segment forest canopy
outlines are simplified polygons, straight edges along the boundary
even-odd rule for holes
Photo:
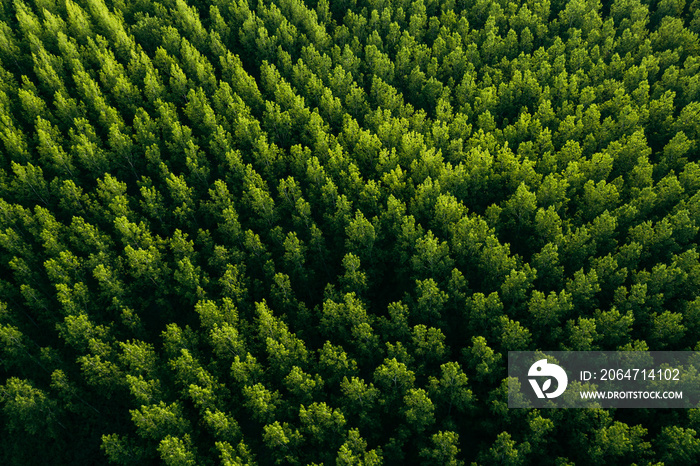
[[[343,465],[699,464],[700,460],[700,410],[507,409],[506,353],[516,350],[700,350],[700,39],[700,0],[337,0],[16,0],[0,2],[0,464]]]

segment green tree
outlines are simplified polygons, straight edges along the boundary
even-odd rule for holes
[[[431,437],[433,448],[426,448],[421,451],[421,456],[425,464],[442,464],[452,466],[458,466],[464,463],[456,458],[460,450],[458,447],[458,441],[459,437],[457,433],[449,431],[440,431]]]

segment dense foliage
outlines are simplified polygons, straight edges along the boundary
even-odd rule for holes
[[[2,0],[0,12],[0,463],[8,465],[55,464],[296,464],[355,465],[404,464],[697,464],[700,460],[700,410],[508,410],[504,380],[507,350],[700,349],[700,265],[697,247],[700,218],[700,0],[508,0],[215,0],[211,3],[180,0]]]

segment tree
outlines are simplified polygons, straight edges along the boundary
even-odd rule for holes
[[[301,436],[298,430],[292,430],[288,423],[280,424],[277,420],[273,423],[265,426],[263,439],[268,448],[273,451],[272,455],[275,459],[275,463],[290,462],[295,462],[299,460],[293,454],[292,448],[297,446],[302,440]]]
[[[460,451],[458,447],[458,441],[459,437],[457,433],[450,431],[440,431],[432,436],[433,449],[427,448],[421,450],[421,456],[425,464],[442,464],[452,466],[458,466],[464,463],[460,460],[455,458]]]
[[[498,317],[502,328],[501,335],[501,344],[503,348],[509,351],[524,351],[531,347],[532,334],[528,328],[522,326],[520,322],[512,320],[505,315]]]
[[[496,353],[487,345],[486,338],[480,337],[472,337],[472,347],[464,349],[462,353],[467,362],[468,366],[476,373],[476,380],[481,382],[484,381],[492,381],[496,380],[502,371],[497,365],[502,356],[500,353]]]
[[[528,310],[537,326],[551,335],[554,339],[558,339],[559,335],[552,335],[552,331],[557,332],[556,328],[561,331],[559,325],[569,314],[574,309],[570,295],[564,291],[557,294],[553,292],[546,296],[535,289],[528,304]]]
[[[346,243],[348,249],[359,257],[364,262],[368,264],[373,264],[373,250],[376,239],[376,233],[375,228],[370,221],[366,219],[364,215],[361,211],[357,211],[353,220],[352,219],[346,229],[347,238]]]
[[[447,301],[448,297],[446,293],[440,289],[436,282],[431,278],[424,280],[416,280],[416,289],[415,308],[414,313],[415,317],[415,321],[420,323],[441,325],[443,321],[443,312],[444,306]]]
[[[608,457],[623,456],[628,457],[632,456],[643,457],[647,451],[651,446],[651,444],[642,440],[642,437],[647,434],[647,430],[640,426],[636,426],[630,427],[622,422],[616,421],[612,425],[604,427],[597,432],[595,442],[590,455],[594,458],[598,458],[602,456]]]
[[[446,273],[453,268],[454,262],[449,255],[449,247],[446,241],[440,243],[430,230],[423,238],[419,238],[416,243],[416,252],[411,261],[414,274],[418,277],[425,277],[431,279],[440,279],[448,274]]]
[[[468,386],[468,380],[458,363],[452,362],[448,362],[440,366],[441,374],[441,379],[430,377],[429,386],[429,391],[440,407],[444,409],[444,405],[447,404],[447,416],[451,415],[453,408],[460,414],[465,414],[473,405],[475,398]]]
[[[417,432],[421,433],[435,422],[434,415],[434,406],[426,391],[422,389],[409,389],[404,398],[404,414],[408,423],[408,428]]]
[[[373,358],[378,342],[372,327],[373,319],[368,315],[364,305],[353,293],[344,294],[342,303],[337,303],[330,299],[325,300],[321,313],[320,328],[325,336],[344,343],[353,349],[354,354],[363,358]]]
[[[190,447],[191,442],[189,435],[185,435],[183,439],[176,437],[168,436],[161,441],[158,447],[158,451],[160,452],[160,457],[167,466],[188,466],[196,464],[196,456]]]
[[[345,424],[345,419],[343,415],[339,410],[330,408],[326,403],[312,403],[307,407],[301,405],[299,411],[299,418],[303,426],[303,430],[311,437],[312,441],[318,442],[322,444],[326,441],[332,439],[338,434],[342,432],[342,428]]]
[[[271,422],[275,417],[276,412],[282,399],[278,391],[272,392],[266,388],[263,384],[258,383],[252,386],[246,385],[243,389],[244,405],[248,410],[248,412],[252,419],[263,424]]]
[[[345,293],[352,293],[358,296],[363,296],[367,290],[368,287],[366,274],[362,271],[359,257],[351,253],[347,253],[343,259],[342,263],[345,273],[341,279],[341,284]]]
[[[140,409],[130,410],[131,418],[137,429],[137,433],[143,438],[157,440],[162,440],[172,435],[177,436],[186,434],[189,430],[189,422],[183,416],[182,409],[176,402],[168,405],[161,401],[160,403],[152,405],[143,405]]]
[[[308,360],[308,352],[304,342],[288,329],[287,325],[281,320],[273,315],[272,311],[268,307],[264,301],[260,303],[256,303],[258,334],[259,339],[266,349],[268,358],[273,362],[276,369],[280,374],[288,374],[294,365],[304,367]]]
[[[530,444],[525,442],[518,446],[509,433],[505,431],[499,434],[489,451],[489,455],[484,458],[488,462],[493,464],[516,465],[522,464],[526,461],[527,455],[530,451]]]
[[[617,348],[628,342],[630,338],[630,329],[635,319],[631,311],[623,315],[614,307],[608,311],[602,311],[598,310],[596,313],[596,328],[601,328],[601,338],[603,347]]]
[[[697,439],[695,430],[676,426],[669,426],[664,428],[657,438],[655,443],[662,452],[662,458],[666,461],[673,462],[677,464],[691,464],[695,462],[699,453],[700,444]]]
[[[412,333],[413,353],[417,359],[421,362],[419,366],[420,368],[433,366],[441,363],[449,352],[449,348],[444,343],[445,337],[440,329],[432,327],[429,328],[421,324],[414,327]],[[424,370],[419,371],[424,373]]]
[[[60,412],[56,401],[47,396],[46,392],[35,387],[28,381],[13,377],[8,379],[1,389],[3,400],[3,411],[8,422],[7,428],[10,433],[22,431],[30,435],[35,435],[42,431],[46,432],[49,438],[55,438],[58,434],[57,429],[66,427],[57,419]]]
[[[299,400],[299,404],[309,404],[315,399],[323,387],[323,381],[318,374],[313,375],[305,373],[302,369],[297,366],[294,366],[288,375],[284,378],[284,383],[288,391],[292,393],[297,400]]]
[[[367,443],[360,435],[359,430],[353,428],[348,431],[348,438],[338,451],[335,463],[339,466],[347,466],[359,464],[370,466],[377,466],[382,464],[382,458],[381,449],[378,450],[374,449],[367,451]]]
[[[415,380],[415,376],[414,372],[409,370],[405,364],[398,361],[394,358],[385,360],[374,372],[374,378],[375,384],[381,389],[386,404],[397,402],[407,390],[413,387]]]

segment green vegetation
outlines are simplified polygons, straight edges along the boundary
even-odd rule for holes
[[[700,0],[508,0],[215,0],[211,3],[177,0],[16,0],[0,2],[0,461],[1,465],[98,464],[238,465],[521,464],[698,464],[700,460],[700,410],[508,410],[505,381],[507,350],[700,349],[700,256],[697,248],[700,219]]]

